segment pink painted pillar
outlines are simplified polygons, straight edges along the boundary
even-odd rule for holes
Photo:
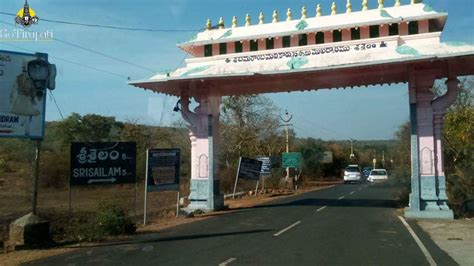
[[[351,39],[351,30],[349,29],[343,29],[342,32],[342,41],[350,41]]]
[[[369,39],[370,37],[369,27],[365,26],[361,27],[360,28],[360,35],[361,39]]]
[[[263,51],[266,50],[266,39],[259,39],[258,42],[258,49],[259,51]]]
[[[458,91],[458,80],[451,78],[447,81],[448,87],[448,92],[444,95],[439,97],[434,100],[434,94],[431,90],[435,77],[426,72],[421,72],[410,75],[409,89],[410,95],[410,111],[412,134],[411,142],[412,152],[412,192],[410,195],[410,205],[405,211],[405,216],[412,218],[432,218],[453,219],[453,213],[447,205],[446,184],[444,172],[442,141],[442,133],[443,117],[448,107],[455,101]]]
[[[295,47],[299,46],[299,35],[291,35],[290,40],[290,47]]]
[[[401,22],[399,25],[399,35],[408,35],[408,23],[406,22]]]
[[[221,97],[206,95],[200,95],[194,98],[199,105],[192,111],[189,110],[189,99],[185,94],[181,98],[181,112],[183,119],[189,123],[191,146],[191,179],[189,200],[190,204],[187,208],[188,212],[198,209],[212,211],[223,207],[223,199],[219,192],[218,172],[219,130],[219,115],[220,111]]]
[[[425,33],[429,33],[429,20],[422,20],[420,21],[419,22],[419,32],[420,34]]]
[[[387,24],[382,24],[379,29],[380,31],[380,37],[384,37],[389,36],[389,25]]]
[[[315,34],[316,33],[309,33],[307,34],[308,38],[307,36],[308,45],[312,45],[316,43]]]
[[[435,154],[433,122],[433,115],[431,102],[434,97],[434,95],[431,89],[435,78],[428,76],[418,75],[416,82],[416,110],[417,116],[416,120],[418,140],[418,150],[420,182],[420,198],[425,203],[421,205],[421,208],[427,210],[437,210],[439,209],[436,204],[437,199],[436,190],[435,165]]]
[[[332,31],[325,31],[324,34],[324,42],[327,43],[331,43],[333,42],[333,38]]]
[[[235,53],[235,42],[228,42],[227,45],[227,54],[230,54]]]
[[[449,78],[446,83],[448,88],[448,90],[446,94],[437,98],[432,102],[434,119],[433,120],[434,133],[435,149],[435,172],[438,180],[438,194],[439,200],[438,205],[444,210],[449,210],[447,203],[448,198],[446,192],[446,177],[444,171],[444,162],[442,140],[443,132],[444,116],[448,107],[454,103],[457,97],[459,90],[459,80],[456,78]]]

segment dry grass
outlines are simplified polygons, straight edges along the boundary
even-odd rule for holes
[[[140,237],[144,234],[159,232],[161,230],[179,225],[202,220],[218,215],[224,215],[237,209],[248,208],[278,199],[328,187],[334,184],[328,182],[327,184],[320,183],[316,186],[308,186],[298,190],[296,193],[288,191],[279,191],[275,190],[270,193],[262,194],[255,196],[247,196],[240,199],[229,199],[224,202],[229,208],[225,211],[205,214],[191,218],[177,217],[175,215],[173,206],[166,208],[165,204],[161,203],[163,208],[158,207],[157,203],[165,199],[160,197],[167,197],[171,206],[176,196],[176,192],[150,193],[150,206],[151,214],[148,226],[139,226],[136,236],[129,236],[115,237],[104,240],[101,244],[106,245],[111,242],[124,241],[131,241]],[[47,257],[66,253],[74,250],[77,245],[85,246],[90,245],[95,245],[98,243],[82,243],[65,247],[59,248],[17,251],[5,254],[0,254],[0,265],[17,265]],[[110,192],[124,197],[123,202],[124,206],[130,206],[130,195],[132,190],[134,203],[134,187],[130,188],[118,188],[101,188],[99,193],[99,188],[91,190],[87,189],[79,189],[76,193],[82,197],[89,196],[74,206],[74,212],[87,209],[96,205],[97,201],[104,197],[110,197]],[[68,194],[66,190],[58,193],[44,193],[41,198],[42,206],[39,212],[49,213],[56,211],[64,212],[67,208],[67,201],[63,204],[56,206],[51,206],[64,199]],[[143,203],[143,196],[138,198],[138,202]],[[0,197],[4,198],[5,193],[0,193]],[[47,212],[47,206],[52,208]],[[141,209],[138,214],[144,214]],[[10,214],[14,216],[11,210]]]

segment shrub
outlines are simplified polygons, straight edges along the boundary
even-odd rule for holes
[[[91,241],[100,240],[108,236],[113,236],[125,234],[133,234],[136,230],[136,225],[132,222],[131,218],[126,216],[125,211],[116,203],[112,201],[104,201],[99,203],[99,206],[96,212],[81,213],[71,219],[68,218],[60,223],[62,226],[53,226],[52,230],[55,240],[64,241]]]
[[[397,167],[392,173],[389,180],[389,184],[395,187],[396,189],[394,193],[395,198],[400,206],[408,206],[409,200],[409,195],[411,191],[411,169],[408,167]]]
[[[40,177],[40,183],[42,187],[53,188],[63,188],[67,186],[69,178],[69,157],[68,153],[64,152],[60,152],[44,151],[41,156]]]
[[[125,212],[117,203],[108,201],[104,201],[99,204],[98,211],[96,215],[96,222],[98,229],[99,234],[106,236],[111,236],[125,234],[133,234],[136,230],[136,226],[133,222],[131,218],[126,216]]]

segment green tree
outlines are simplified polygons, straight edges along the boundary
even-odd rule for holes
[[[448,182],[448,191],[451,203],[456,205],[460,205],[467,200],[474,200],[474,80],[470,77],[461,80],[460,87],[460,92],[455,103],[448,111],[445,117],[444,128],[444,151],[447,180]]]

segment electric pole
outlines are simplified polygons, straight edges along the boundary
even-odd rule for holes
[[[384,153],[384,149],[382,152],[382,165],[384,169],[385,167],[385,162]]]
[[[376,157],[376,153],[374,148],[373,153],[373,169],[377,168],[376,167],[376,161],[377,163]]]
[[[284,125],[286,129],[286,153],[289,153],[289,126],[292,125],[288,123],[292,120],[293,116],[288,113],[288,110],[285,110],[285,117],[280,117],[280,118],[284,123]],[[289,179],[289,167],[287,167],[286,170],[286,181],[290,180]]]
[[[351,138],[350,140],[351,144],[351,151],[350,156],[351,162],[352,162],[355,156],[354,154],[353,145],[354,139]]]

